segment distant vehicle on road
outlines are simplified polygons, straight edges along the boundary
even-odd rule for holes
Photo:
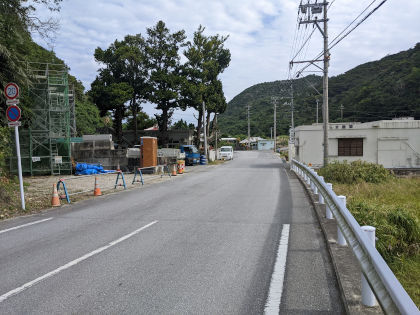
[[[185,153],[185,161],[186,165],[192,165],[199,164],[200,159],[200,155],[195,145],[181,145],[180,147],[181,153]]]
[[[233,147],[229,146],[222,146],[220,149],[221,159],[232,160],[233,160]]]

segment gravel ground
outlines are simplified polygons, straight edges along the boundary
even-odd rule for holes
[[[37,176],[24,178],[24,181],[29,184],[25,193],[25,200],[36,206],[32,209],[46,208],[50,204],[53,188],[61,178],[63,179],[72,202],[75,201],[92,197],[95,183],[95,177],[97,178],[97,182],[102,194],[112,193],[118,190],[123,190],[121,175],[118,182],[119,185],[114,189],[115,182],[117,178],[117,173],[85,176],[71,176],[67,175],[55,176]],[[200,166],[186,167],[185,174],[169,177],[167,173],[163,175],[155,174],[143,174],[144,186],[151,185],[169,180],[173,180],[197,171],[203,170],[208,167],[215,167],[212,165]],[[132,189],[141,187],[140,176],[137,174],[136,183],[132,184],[134,173],[124,173],[127,189]],[[59,194],[63,199],[64,191],[62,185],[60,185]],[[62,200],[62,204],[67,202]]]

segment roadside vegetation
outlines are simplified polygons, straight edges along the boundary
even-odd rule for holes
[[[420,302],[420,178],[398,178],[380,165],[358,161],[350,163],[332,163],[318,172],[327,180],[333,183],[334,191],[339,195],[345,195],[347,199],[347,207],[361,226],[370,225],[376,227],[376,235],[378,239],[376,245],[377,249],[418,307]]]

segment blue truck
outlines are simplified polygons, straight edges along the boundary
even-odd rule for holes
[[[195,145],[181,145],[180,148],[181,153],[185,153],[185,161],[186,165],[192,165],[199,164],[200,160],[200,154],[198,150]]]

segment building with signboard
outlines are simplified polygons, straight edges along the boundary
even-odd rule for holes
[[[329,150],[328,155],[330,161],[350,161],[361,160],[380,164],[387,168],[420,168],[420,120],[415,120],[409,117],[404,119],[386,120],[362,123],[353,122],[337,123],[330,123],[328,133],[328,146]],[[295,129],[295,157],[298,161],[318,167],[322,166],[323,162],[323,124],[301,125]]]

